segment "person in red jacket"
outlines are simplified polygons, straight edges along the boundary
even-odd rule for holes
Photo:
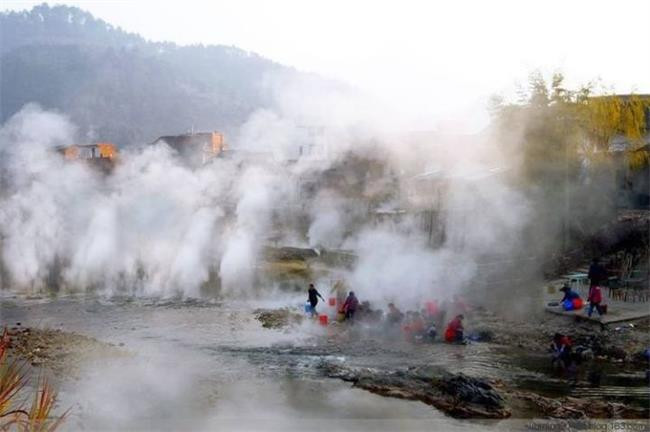
[[[461,342],[463,339],[463,326],[462,322],[465,317],[461,314],[456,316],[453,320],[449,322],[445,332],[445,342]]]
[[[600,305],[602,301],[602,294],[601,287],[597,285],[594,285],[589,288],[588,301],[590,302],[588,310],[588,315],[590,318],[595,307],[598,313],[602,317],[602,311]]]

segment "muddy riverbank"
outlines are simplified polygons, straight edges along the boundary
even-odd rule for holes
[[[19,322],[8,328],[8,350],[9,356],[27,364],[34,370],[42,368],[50,372],[53,377],[75,377],[86,362],[101,358],[116,358],[128,356],[128,352],[118,345],[102,342],[94,338],[73,332],[69,332],[58,329],[45,329],[33,327],[25,327]]]

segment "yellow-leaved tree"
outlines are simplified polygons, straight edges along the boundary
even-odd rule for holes
[[[528,196],[534,204],[539,226],[545,225],[544,234],[537,237],[541,241],[555,242],[548,233],[563,233],[565,247],[571,247],[572,235],[586,235],[610,219],[615,212],[619,191],[619,164],[621,152],[632,169],[648,167],[648,151],[644,139],[648,133],[648,116],[650,112],[650,96],[617,95],[592,82],[573,90],[565,88],[563,74],[555,74],[548,83],[538,71],[530,75],[527,88],[520,91],[517,102],[507,103],[502,98],[494,97],[489,108],[499,141],[508,146],[517,163],[520,184],[528,190]]]

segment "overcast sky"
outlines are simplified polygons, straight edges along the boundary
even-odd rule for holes
[[[151,40],[167,40],[182,44],[200,43],[234,45],[297,68],[344,80],[423,119],[435,119],[440,124],[451,123],[458,119],[474,119],[466,125],[471,128],[483,122],[485,101],[490,94],[511,92],[516,82],[523,82],[532,70],[539,69],[548,74],[560,69],[575,84],[598,78],[619,92],[650,92],[650,0],[568,1],[547,0],[538,2],[515,0],[455,1],[267,0],[192,1],[145,0],[133,1],[110,0],[106,1],[68,1],[59,3],[78,6],[107,21]],[[42,2],[3,1],[2,9],[25,9]]]

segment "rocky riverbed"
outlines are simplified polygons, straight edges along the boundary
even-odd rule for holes
[[[383,396],[420,401],[458,418],[486,418],[501,419],[509,417],[511,413],[505,406],[505,401],[496,389],[486,380],[470,377],[463,374],[450,374],[443,369],[431,367],[415,367],[387,372],[369,369],[353,369],[329,364],[322,367],[324,374],[329,377],[351,382],[357,387]]]
[[[511,417],[545,417],[571,419],[604,418],[644,419],[649,417],[650,388],[646,379],[647,362],[640,354],[649,344],[648,321],[609,327],[568,320],[564,317],[545,315],[525,321],[509,320],[482,308],[476,308],[468,314],[468,328],[486,341],[457,346],[438,342],[430,344],[409,344],[395,337],[386,337],[377,323],[335,324],[324,331],[322,336],[303,346],[280,346],[248,351],[249,355],[261,363],[283,363],[291,370],[306,366],[301,358],[320,359],[312,365],[325,376],[353,383],[354,387],[389,397],[421,401],[454,417],[497,419]],[[582,357],[574,370],[560,371],[552,368],[548,349],[552,337],[557,332],[570,335]],[[304,325],[287,319],[287,310],[268,310],[259,316],[265,327],[270,322],[288,327]]]
[[[602,329],[597,325],[568,321],[563,317],[545,315],[523,321],[509,319],[477,307],[467,313],[467,330],[483,334],[486,341],[457,346],[440,342],[411,344],[398,332],[391,334],[378,322],[361,320],[353,325],[334,323],[324,327],[302,314],[303,296],[269,302],[153,301],[141,299],[75,299],[20,301],[16,299],[3,303],[3,324],[10,327],[15,355],[60,378],[64,407],[73,406],[71,421],[80,428],[101,428],[116,422],[115,405],[120,409],[119,425],[125,428],[158,424],[160,413],[172,409],[209,422],[197,424],[184,418],[173,424],[179,428],[212,426],[243,406],[252,405],[247,419],[282,411],[287,418],[304,415],[343,418],[350,415],[359,418],[401,415],[418,418],[431,414],[446,428],[454,419],[605,418],[647,419],[650,396],[644,374],[647,365],[638,354],[648,342],[648,322]],[[591,353],[572,377],[553,369],[547,349],[552,335],[559,331],[570,335],[578,345],[584,346]],[[592,384],[589,377],[595,372],[600,373],[600,384]],[[127,399],[140,401],[136,404],[126,404]],[[451,422],[440,418],[443,412]]]

